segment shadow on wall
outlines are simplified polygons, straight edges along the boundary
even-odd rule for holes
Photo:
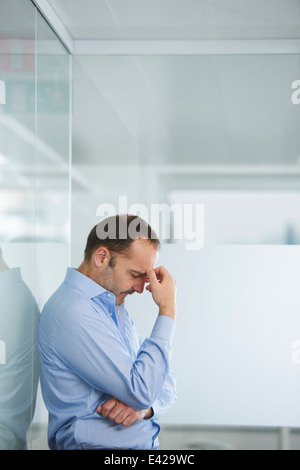
[[[23,280],[20,268],[9,268],[4,260],[2,250],[0,246],[0,297],[1,301],[0,314],[0,450],[19,450],[27,448],[26,433],[31,423],[34,414],[39,374],[39,367],[37,341],[38,324],[40,313],[34,297],[30,290]]]

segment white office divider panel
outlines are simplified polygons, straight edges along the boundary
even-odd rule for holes
[[[250,246],[226,245],[206,246],[200,251],[186,251],[183,246],[167,244],[162,246],[158,265],[164,265],[172,274],[178,283],[178,316],[173,351],[173,369],[177,376],[178,399],[176,405],[160,421],[166,424],[277,426],[299,427],[300,417],[300,246]],[[132,315],[137,327],[143,336],[149,335],[158,310],[149,293],[145,292],[141,295],[136,294],[127,300],[127,309]]]

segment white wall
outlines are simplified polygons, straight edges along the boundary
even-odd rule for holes
[[[300,407],[299,403],[300,385],[299,379],[300,367],[300,296],[299,292],[300,278],[300,248],[284,246],[206,246],[199,252],[187,251],[175,245],[163,245],[158,264],[166,265],[178,283],[178,317],[174,343],[173,365],[178,385],[178,402],[161,420],[165,424],[275,426],[299,426]],[[149,293],[140,295],[136,294],[126,300],[127,309],[132,313],[137,326],[143,336],[149,335],[158,310]]]

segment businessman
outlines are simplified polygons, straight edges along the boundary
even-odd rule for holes
[[[48,301],[42,312],[39,330],[39,346],[41,369],[41,383],[44,400],[49,412],[48,440],[50,449],[157,449],[160,426],[156,423],[159,415],[173,405],[176,399],[175,380],[170,368],[171,349],[176,317],[176,282],[163,266],[156,267],[160,243],[152,228],[137,216],[122,215],[105,219],[92,230],[87,239],[84,259],[78,269],[69,268],[63,283]],[[141,340],[125,307],[125,298],[129,295],[143,292],[145,285],[158,307],[158,315],[149,338]]]

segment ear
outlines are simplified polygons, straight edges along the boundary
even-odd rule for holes
[[[110,256],[109,250],[105,247],[101,246],[95,250],[94,255],[93,253],[94,262],[97,267],[101,267],[108,263]]]

